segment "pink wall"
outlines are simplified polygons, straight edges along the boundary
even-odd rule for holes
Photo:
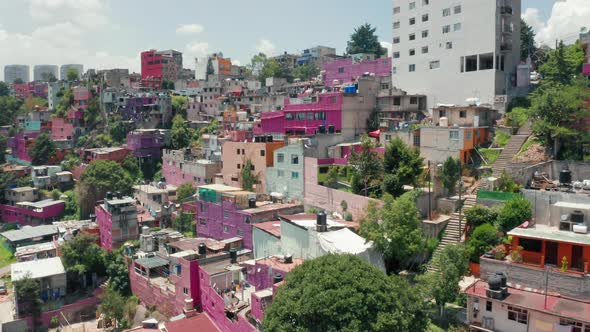
[[[264,310],[263,303],[264,303],[263,299],[262,299],[258,297],[254,294],[252,294],[251,297],[251,312],[252,316],[260,322],[262,322],[264,314]]]
[[[57,217],[61,215],[65,207],[65,202],[56,202],[55,204],[43,208],[41,212],[36,212],[22,207],[6,205],[0,205],[0,213],[2,217],[2,221],[12,223],[17,223],[23,225],[39,224]],[[37,219],[34,224],[31,219]],[[29,221],[26,220],[28,216]]]
[[[324,80],[324,84],[328,86],[332,86],[335,79],[343,82],[343,84],[354,82],[356,78],[360,77],[366,73],[373,73],[378,77],[386,77],[391,75],[392,65],[392,58],[384,58],[371,61],[364,61],[353,65],[353,58],[348,58],[346,59],[340,59],[323,64],[323,70],[325,71]]]
[[[111,215],[104,209],[102,205],[97,205],[95,208],[96,221],[99,227],[100,231],[100,246],[108,250],[113,250],[112,228],[112,224]]]
[[[51,138],[57,140],[61,140],[72,139],[73,137],[74,128],[73,125],[62,118],[54,118],[51,122]]]
[[[583,74],[587,76],[590,76],[590,63],[586,64],[584,64],[583,67]]]

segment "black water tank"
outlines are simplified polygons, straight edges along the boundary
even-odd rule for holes
[[[276,284],[282,281],[283,281],[283,276],[281,274],[277,274],[273,276],[273,284]]]
[[[229,250],[230,258],[230,262],[233,264],[237,263],[237,250],[236,248],[232,248]]]
[[[266,143],[266,136],[261,136],[260,139],[261,144],[262,143]]]
[[[495,275],[491,275],[488,279],[489,289],[492,290],[500,290],[502,286],[502,279],[500,275],[494,274]]]
[[[320,125],[318,129],[320,135],[321,134],[326,134],[326,129],[325,125]]]
[[[330,125],[329,124],[328,129],[329,134],[334,134],[335,132],[335,127],[334,125]]]
[[[268,135],[266,139],[268,143],[269,142],[273,142],[273,136],[272,135]]]
[[[111,192],[107,192],[106,194],[106,198],[110,200],[111,198],[112,200],[113,194],[112,192]]]
[[[317,215],[316,222],[317,220],[317,225],[327,225],[327,216],[325,212],[319,212]]]
[[[571,184],[572,178],[572,174],[570,170],[566,169],[565,169],[561,171],[559,177],[559,182],[562,184]]]
[[[574,210],[571,214],[571,221],[574,223],[579,223],[577,224],[584,223],[584,214],[583,212],[578,210]]]
[[[199,255],[204,256],[206,255],[206,247],[205,243],[200,243],[198,246],[198,251]]]
[[[293,261],[293,256],[291,255],[285,255],[284,258],[284,263],[287,264],[291,264]]]
[[[260,141],[260,137],[259,136],[255,136],[254,138],[254,142],[257,143],[261,142]]]
[[[256,198],[252,198],[248,199],[248,207],[251,208],[256,208]]]
[[[507,277],[505,273],[503,272],[496,272],[496,275],[500,277],[501,283],[501,287],[507,287]]]

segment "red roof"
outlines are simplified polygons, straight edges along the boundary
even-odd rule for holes
[[[183,332],[188,331],[211,332],[219,332],[221,331],[214,323],[207,314],[203,313],[193,317],[165,323],[166,328],[168,332]]]
[[[590,303],[586,302],[578,301],[553,295],[552,296],[551,291],[547,297],[547,305],[545,308],[545,295],[538,292],[526,291],[521,289],[509,288],[508,291],[509,295],[501,302],[505,304],[517,306],[521,308],[558,316],[588,323],[590,323]],[[480,280],[465,290],[466,294],[483,298],[487,298],[486,291],[488,284]]]
[[[253,226],[274,236],[280,238],[281,234],[280,221],[276,220],[278,221],[272,221],[254,224]]]

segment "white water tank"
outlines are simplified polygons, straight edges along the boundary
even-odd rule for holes
[[[442,127],[448,127],[449,122],[447,117],[441,117],[439,121],[439,126]]]

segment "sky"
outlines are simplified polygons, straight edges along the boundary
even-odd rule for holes
[[[83,63],[86,69],[125,68],[138,72],[140,68],[139,52],[149,49],[176,49],[185,53],[184,68],[193,68],[193,58],[220,51],[238,64],[247,64],[253,55],[259,52],[274,55],[287,51],[293,54],[316,45],[335,46],[338,53],[343,53],[348,39],[355,26],[368,22],[377,27],[377,34],[386,47],[392,39],[391,21],[392,0],[300,0],[284,5],[282,1],[260,0],[245,1],[241,0],[209,1],[197,0],[1,0],[0,5],[0,69],[9,64],[50,64]],[[552,44],[557,37],[573,43],[582,24],[590,25],[590,0],[522,0],[523,16],[537,32],[537,42]]]

